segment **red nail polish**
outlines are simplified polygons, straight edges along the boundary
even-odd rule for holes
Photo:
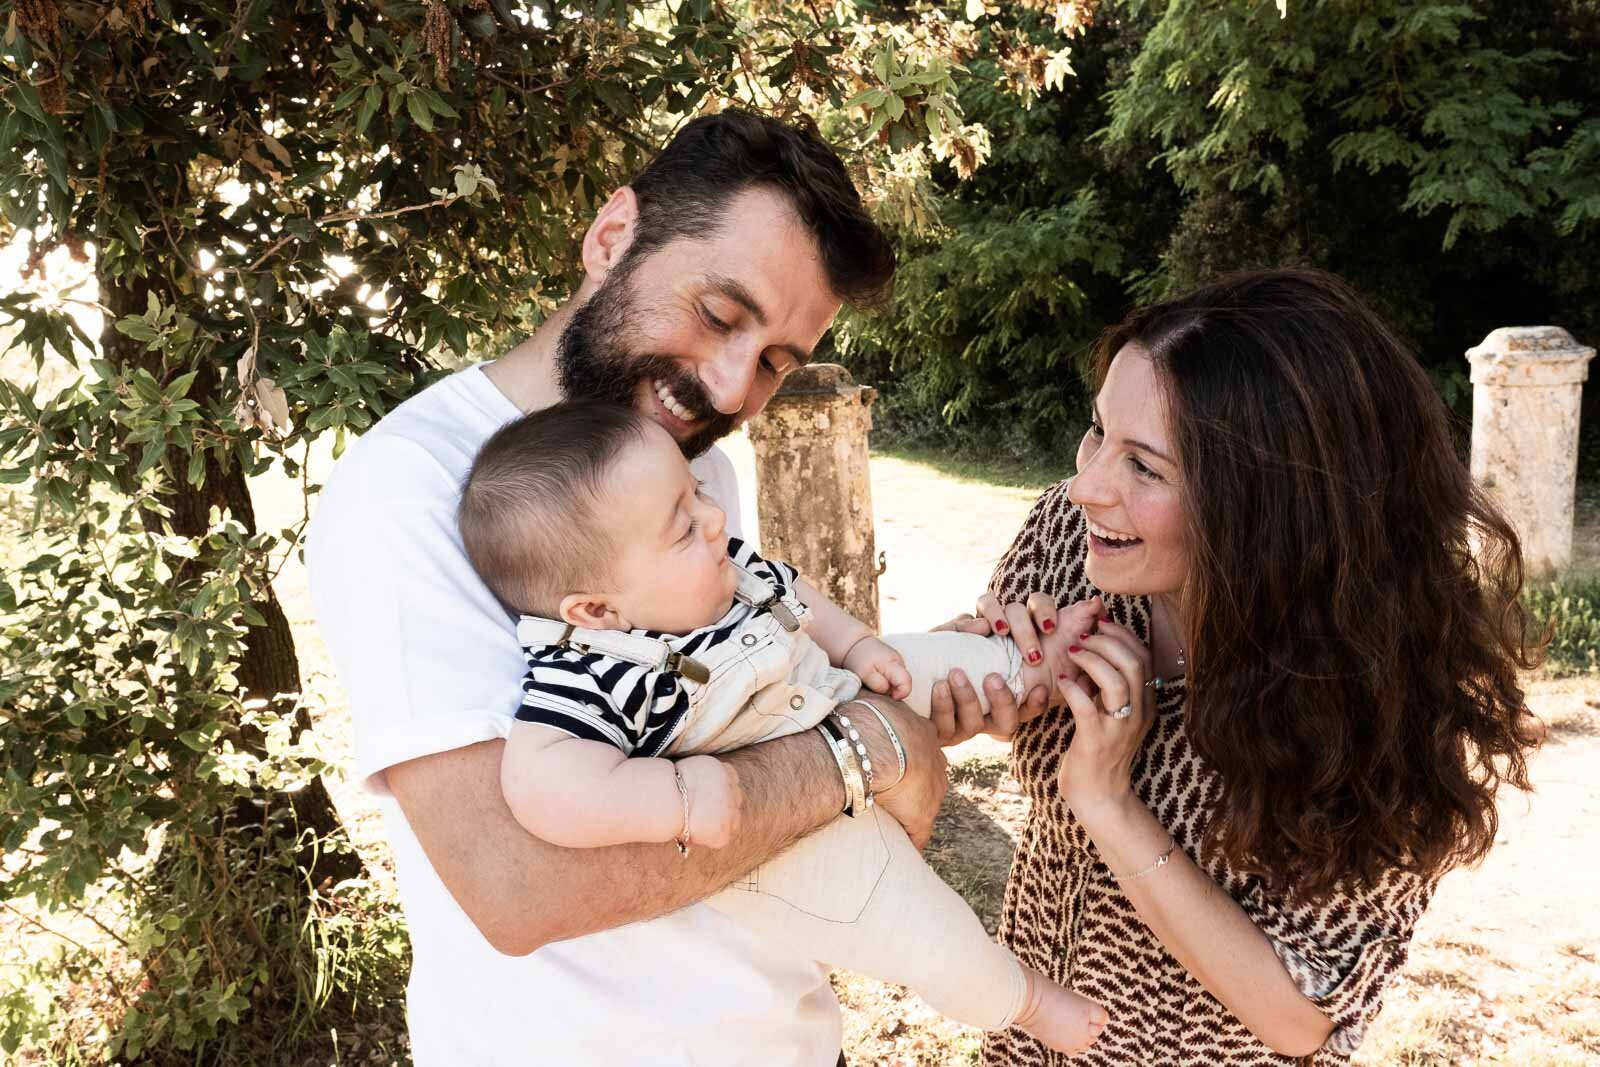
[[[1098,621],[1101,623],[1110,623],[1114,621],[1108,616],[1102,616]]]
[[[995,622],[993,629],[998,634],[1005,634],[1009,632],[1009,626],[1004,620]]]
[[[1091,636],[1090,633],[1083,633],[1079,635],[1079,640],[1086,640]]]
[[[1028,651],[1027,657],[1028,663],[1037,664],[1042,659],[1042,655],[1037,649]]]
[[[1057,676],[1059,681],[1068,681],[1069,677],[1066,673],[1062,673]]]
[[[1067,650],[1071,653],[1078,653],[1082,651],[1081,647],[1075,644],[1068,647],[1070,648]]]
[[[1046,619],[1040,623],[1040,629],[1045,633],[1053,633],[1056,628],[1056,624],[1054,620]]]

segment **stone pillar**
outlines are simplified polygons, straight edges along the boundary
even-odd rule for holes
[[[812,585],[854,616],[876,629],[879,624],[876,553],[868,464],[868,436],[876,390],[854,384],[846,368],[835,364],[817,364],[791,373],[763,411],[746,425],[754,450],[757,475],[757,498],[762,554],[792,563]]]
[[[1471,467],[1473,478],[1492,496],[1518,530],[1530,577],[1548,577],[1571,564],[1581,388],[1596,350],[1579,345],[1564,328],[1545,326],[1500,328],[1466,353],[1474,386]]]

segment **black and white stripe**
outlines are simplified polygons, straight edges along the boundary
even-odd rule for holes
[[[688,695],[677,672],[643,666],[609,656],[550,645],[524,647],[528,668],[523,684],[524,698],[515,718],[556,728],[579,738],[611,744],[630,756],[654,756],[665,750],[678,731],[689,708]],[[640,629],[632,633],[667,642],[675,651],[691,656],[730,638],[755,609],[738,599],[718,622],[681,636]],[[729,538],[729,554],[735,563],[772,585],[781,597],[790,592],[799,573],[785,563],[762,559],[742,539]]]

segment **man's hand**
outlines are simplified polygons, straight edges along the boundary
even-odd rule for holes
[[[903,777],[898,775],[898,756],[877,717],[860,709],[850,717],[866,745],[873,765],[876,802],[900,823],[919,850],[926,846],[948,785],[948,765],[935,730],[930,723],[897,702],[876,696],[862,696],[884,715],[894,729],[905,751],[907,768]]]

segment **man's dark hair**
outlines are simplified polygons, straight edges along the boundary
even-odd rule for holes
[[[511,422],[492,435],[476,456],[463,488],[456,515],[467,555],[483,581],[512,612],[557,618],[562,597],[606,581],[617,544],[600,510],[609,468],[628,445],[642,439],[651,422],[628,407],[603,401],[562,402]]]
[[[812,131],[746,111],[733,109],[691,120],[630,183],[639,201],[639,223],[627,259],[641,258],[680,237],[703,238],[718,231],[730,201],[748,189],[764,185],[783,194],[817,242],[831,290],[853,308],[878,308],[889,300],[896,263],[893,245],[862,207],[860,196],[836,153]]]

